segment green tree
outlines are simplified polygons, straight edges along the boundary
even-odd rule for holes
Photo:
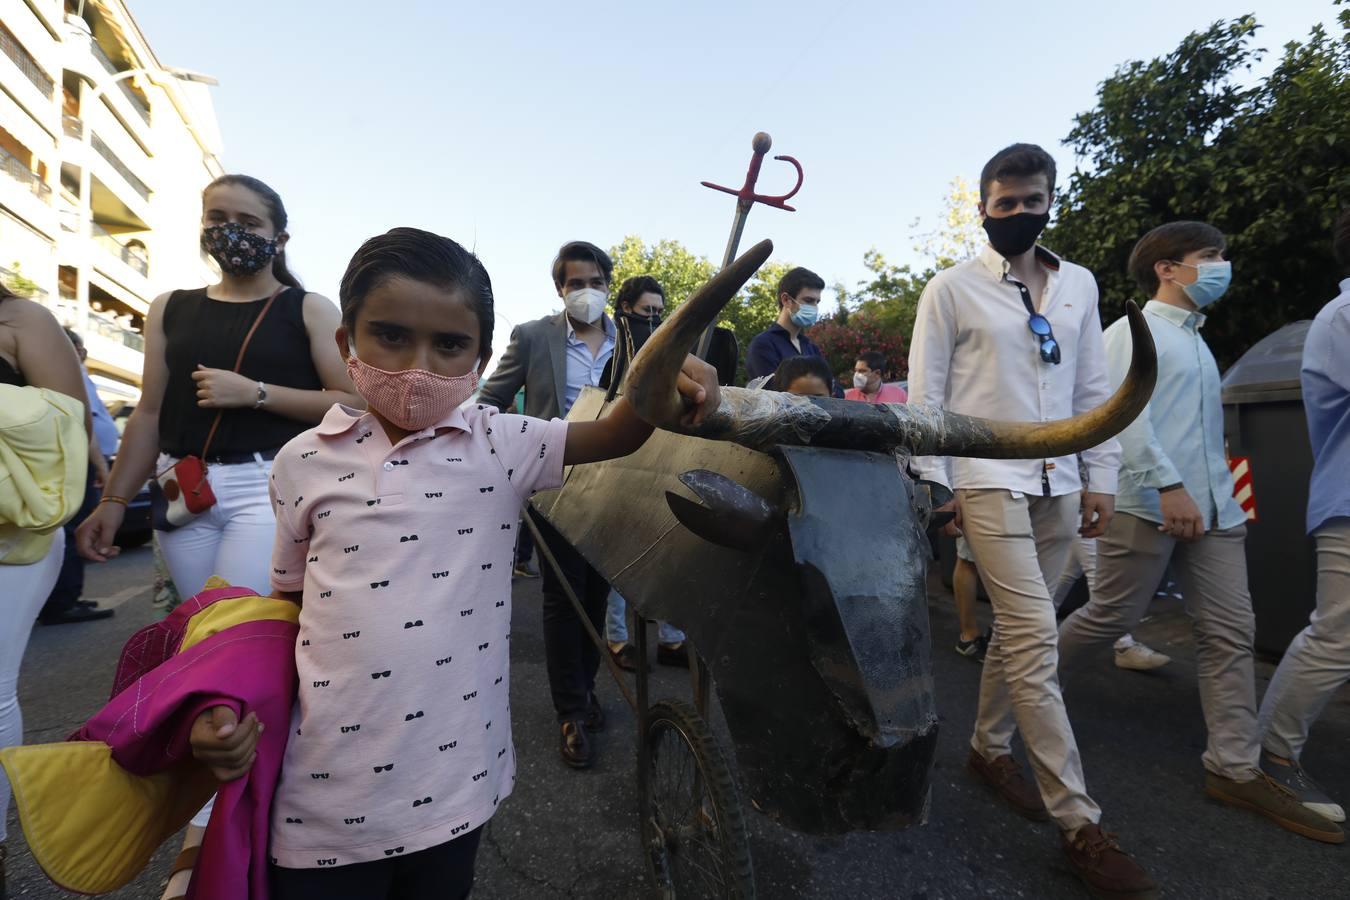
[[[716,268],[707,258],[694,254],[678,241],[661,240],[649,245],[637,236],[629,236],[608,251],[615,264],[613,282],[615,291],[629,276],[650,275],[665,289],[667,315],[671,312],[715,274]],[[754,277],[723,310],[717,324],[734,332],[740,348],[742,361],[740,382],[744,382],[744,355],[751,339],[777,318],[777,283],[793,265],[771,261],[762,266]]]
[[[614,262],[613,285],[615,293],[627,278],[645,275],[651,275],[661,284],[666,294],[668,308],[673,309],[686,299],[715,273],[714,266],[704,257],[695,255],[676,240],[662,240],[647,246],[637,235],[630,235],[608,252]]]
[[[875,247],[864,252],[864,264],[872,276],[859,282],[853,291],[839,294],[840,306],[871,317],[885,330],[896,335],[906,346],[912,333],[919,299],[925,285],[937,271],[937,267],[930,267],[921,272],[916,272],[910,267],[891,264]],[[892,361],[892,366],[898,366],[898,361]]]
[[[878,351],[887,358],[888,368],[884,377],[888,380],[901,379],[907,375],[906,347],[899,332],[868,312],[849,312],[845,310],[824,319],[811,330],[811,337],[820,348],[836,378],[846,387],[851,386],[851,373],[858,356],[865,351]]]
[[[39,294],[41,287],[35,282],[23,275],[20,262],[16,261],[11,264],[10,274],[5,280],[5,286],[14,293],[23,297],[33,297]]]
[[[939,214],[937,228],[933,231],[919,234],[920,242],[915,249],[933,261],[934,268],[939,270],[975,256],[984,244],[985,238],[978,209],[979,189],[961,176],[957,176],[950,183]]]
[[[833,318],[836,323],[847,323],[849,310],[854,310],[876,325],[887,338],[889,349],[875,348],[886,354],[896,377],[904,377],[907,372],[905,353],[913,328],[919,300],[924,287],[937,272],[974,256],[985,242],[978,211],[978,189],[959,175],[950,182],[934,231],[917,233],[915,250],[928,260],[920,272],[907,265],[893,265],[875,246],[864,253],[863,261],[870,275],[851,290],[836,285],[841,311]],[[892,335],[899,343],[889,344]]]
[[[1252,16],[1221,22],[1186,37],[1174,52],[1153,60],[1127,62],[1099,86],[1097,107],[1078,116],[1066,140],[1081,161],[1061,193],[1058,217],[1046,236],[1047,245],[1094,270],[1101,290],[1104,320],[1117,318],[1126,298],[1143,299],[1125,271],[1130,249],[1143,232],[1168,221],[1190,218],[1210,222],[1227,235],[1234,266],[1234,286],[1206,325],[1205,335],[1222,367],[1231,363],[1254,342],[1288,321],[1311,317],[1333,293],[1337,274],[1329,249],[1331,227],[1338,210],[1350,200],[1350,7],[1339,12],[1339,39],[1316,25],[1305,41],[1286,44],[1273,72],[1253,85],[1239,80],[1265,52],[1251,45],[1259,26]]]

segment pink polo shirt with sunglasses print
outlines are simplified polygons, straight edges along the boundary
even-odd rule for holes
[[[561,485],[567,423],[503,414],[484,406],[468,406],[393,446],[374,417],[335,405],[320,424],[286,444],[272,465],[271,490],[277,521],[272,580],[275,589],[304,592],[296,652],[299,686],[281,778],[273,801],[270,854],[276,864],[290,868],[335,867],[407,854],[445,843],[485,823],[512,788],[515,770],[509,714],[510,579],[520,507],[532,492]]]

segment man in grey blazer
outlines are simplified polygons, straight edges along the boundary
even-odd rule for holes
[[[525,387],[524,414],[545,419],[565,417],[584,386],[598,384],[615,346],[615,326],[605,312],[613,266],[609,257],[593,244],[576,240],[562,246],[552,266],[553,281],[565,311],[517,326],[512,333],[510,344],[490,378],[482,386],[479,401],[504,410],[513,404],[518,389]],[[601,658],[551,566],[544,563],[540,567],[543,578],[543,621],[547,669],[552,697],[560,726],[560,753],[564,762],[575,769],[588,768],[594,760],[590,734],[604,727],[604,713],[594,695],[594,680]],[[609,586],[596,570],[541,517],[529,512],[597,631],[601,631]]]

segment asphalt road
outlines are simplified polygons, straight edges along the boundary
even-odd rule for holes
[[[1092,793],[1105,810],[1105,823],[1148,868],[1171,898],[1350,898],[1350,846],[1329,847],[1289,834],[1255,816],[1221,807],[1203,797],[1200,760],[1204,736],[1196,688],[1189,621],[1174,601],[1159,602],[1136,636],[1175,659],[1157,674],[1123,672],[1106,661],[1071,678],[1065,691]],[[931,591],[935,677],[943,719],[929,823],[900,833],[862,833],[827,839],[796,836],[747,809],[759,894],[763,898],[1078,898],[1087,896],[1062,860],[1053,827],[1026,822],[996,803],[963,770],[978,684],[979,666],[951,652],[956,625],[949,595],[935,582]],[[479,855],[477,898],[636,898],[645,894],[637,837],[634,719],[603,672],[601,694],[611,717],[594,770],[574,773],[559,762],[543,663],[538,581],[520,581],[515,588],[512,701],[519,770],[516,792],[493,820]],[[59,741],[104,702],[119,650],[129,634],[156,618],[149,601],[151,554],[139,549],[104,567],[91,567],[87,596],[119,609],[114,619],[83,625],[35,629],[19,682],[28,742]],[[1303,762],[1335,797],[1350,801],[1350,692],[1347,687],[1334,698],[1314,731]],[[32,862],[11,809],[9,881],[11,897],[37,899],[71,896],[52,886]],[[158,899],[177,843],[170,842],[136,881],[109,897]],[[653,696],[689,696],[684,673],[658,667]],[[1264,691],[1272,666],[1258,665],[1258,688]]]

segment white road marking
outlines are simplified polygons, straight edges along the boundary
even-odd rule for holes
[[[102,597],[86,597],[86,599],[96,602],[101,609],[114,609],[144,593],[150,592],[152,588],[145,586],[133,586],[108,596]]]

